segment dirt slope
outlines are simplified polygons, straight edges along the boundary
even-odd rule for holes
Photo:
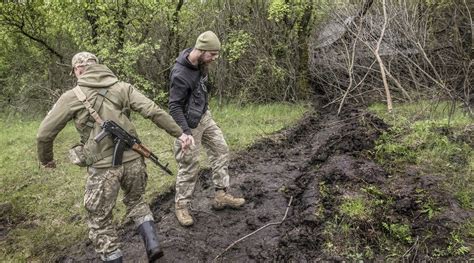
[[[417,213],[419,209],[412,194],[417,186],[429,187],[429,178],[424,181],[417,180],[415,175],[399,188],[390,189],[391,186],[400,185],[397,181],[387,183],[389,176],[382,168],[364,156],[367,150],[373,148],[375,139],[386,126],[383,122],[367,113],[350,109],[338,116],[328,113],[312,114],[305,117],[297,126],[257,143],[245,151],[234,154],[229,168],[233,187],[231,192],[246,197],[247,204],[240,210],[212,211],[211,204],[214,190],[211,186],[210,171],[202,170],[191,207],[196,224],[189,228],[180,227],[173,213],[173,193],[158,197],[152,205],[161,242],[166,256],[159,262],[211,262],[220,254],[219,262],[285,262],[290,261],[299,262],[348,259],[339,252],[337,245],[347,245],[349,240],[342,232],[335,231],[330,239],[337,247],[329,250],[326,243],[328,222],[338,215],[338,206],[345,196],[357,195],[361,187],[378,186],[382,196],[388,196],[395,201],[388,211],[379,211],[369,220],[360,220],[353,223],[356,230],[352,232],[354,242],[349,243],[355,249],[372,248],[372,259],[379,260],[386,258],[387,251],[382,251],[376,240],[385,233],[380,223],[374,220],[400,219],[417,216],[412,226],[424,231],[425,218]],[[125,262],[146,262],[143,246],[139,237],[130,225],[121,227]],[[74,247],[57,260],[61,262],[99,262],[90,243],[86,242]],[[293,200],[286,219],[282,224],[269,226],[238,243],[223,254],[224,250],[236,240],[267,224],[282,220],[291,196]],[[425,255],[421,252],[413,253],[410,259],[423,259]],[[453,218],[446,215],[445,222],[454,222]],[[439,231],[446,232],[446,226],[439,226]],[[461,213],[460,217],[472,216]],[[436,237],[432,240],[436,245]]]

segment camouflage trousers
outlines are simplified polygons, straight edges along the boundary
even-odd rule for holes
[[[193,194],[199,169],[199,159],[202,146],[204,146],[210,162],[212,170],[212,180],[216,188],[227,188],[229,185],[228,164],[229,150],[221,130],[213,120],[210,111],[207,111],[196,128],[192,130],[192,134],[195,141],[195,146],[193,146],[185,153],[182,151],[180,142],[176,139],[174,149],[175,157],[178,163],[178,173],[176,181],[176,189],[175,202],[189,202]]]
[[[146,221],[153,221],[153,217],[148,205],[145,202],[143,196],[145,192],[147,181],[146,167],[143,158],[139,158],[134,160],[127,162],[122,165],[108,168],[100,168],[88,167],[88,176],[85,189],[84,201],[84,205],[87,211],[87,222],[89,229],[89,237],[93,244],[97,253],[101,256],[102,260],[110,260],[121,255],[120,246],[116,230],[112,223],[113,217],[113,211],[120,188],[124,191],[123,201],[126,206],[126,213],[129,218],[133,220],[137,226]]]

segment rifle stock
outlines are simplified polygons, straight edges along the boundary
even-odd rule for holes
[[[163,170],[170,175],[173,175],[171,170],[168,168],[168,164],[164,165],[160,163],[158,157],[151,152],[147,147],[141,144],[136,144],[132,146],[132,149],[139,153],[143,156],[149,159],[157,165]]]

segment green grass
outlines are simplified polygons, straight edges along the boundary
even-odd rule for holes
[[[343,201],[339,208],[342,214],[347,216],[351,219],[356,220],[365,220],[370,217],[371,217],[371,210],[367,203],[369,202],[362,197],[356,196],[354,197],[346,197]]]
[[[426,102],[421,102],[414,104],[401,105],[393,114],[387,113],[382,104],[373,105],[370,109],[379,115],[392,127],[380,137],[376,147],[376,159],[391,171],[403,170],[405,165],[414,164],[421,168],[423,172],[436,174],[444,179],[446,189],[453,192],[462,207],[468,209],[474,209],[474,148],[467,142],[473,139],[473,119],[461,111],[460,105],[455,109],[454,113],[450,112],[451,108],[450,103],[440,103],[435,107]]]
[[[86,175],[85,169],[70,164],[67,159],[67,150],[79,141],[79,137],[71,122],[55,139],[54,153],[58,166],[53,170],[46,170],[39,167],[36,155],[36,133],[41,119],[23,120],[17,118],[2,117],[0,121],[0,145],[4,146],[0,154],[0,206],[3,218],[12,228],[5,238],[0,241],[0,258],[5,262],[32,261],[52,261],[62,249],[88,237],[85,222],[85,212],[83,208],[83,192]],[[214,118],[223,131],[231,151],[239,151],[250,145],[256,140],[273,133],[296,122],[309,107],[303,104],[285,104],[277,103],[265,105],[249,105],[240,107],[235,104],[219,106],[212,103],[211,107]],[[132,118],[137,127],[141,139],[160,159],[164,163],[169,163],[172,171],[176,174],[176,165],[172,153],[173,138],[155,126],[152,122],[134,114]],[[149,178],[145,200],[150,201],[158,194],[169,190],[174,185],[175,177],[166,175],[150,162],[147,161]],[[115,215],[116,221],[121,221],[125,213],[125,207],[118,201]]]
[[[383,104],[376,104],[369,108],[392,127],[380,137],[375,148],[375,156],[378,162],[382,163],[392,174],[403,173],[408,165],[414,165],[419,169],[420,175],[433,175],[439,178],[439,190],[452,195],[457,201],[461,208],[471,211],[474,207],[474,149],[472,145],[474,138],[474,130],[473,119],[462,110],[462,106],[444,102],[434,104],[425,101],[412,104],[399,105],[392,113],[387,113]],[[459,224],[457,232],[452,234],[447,247],[433,252],[433,256],[455,256],[467,254],[469,250],[464,244],[464,240],[472,239],[472,221]],[[421,208],[421,212],[427,215],[430,220],[445,209],[432,197],[430,192],[424,189],[417,189],[417,203]],[[404,225],[387,225],[383,226],[393,235],[401,240],[410,241],[409,229]]]
[[[299,104],[278,104],[256,105],[249,105],[242,107],[235,104],[227,105],[224,107],[220,107],[211,104],[212,113],[216,121],[223,131],[230,148],[233,150],[241,150],[249,145],[254,141],[256,137],[260,137],[268,135],[283,128],[288,124],[301,117],[303,112],[307,111],[307,106]]]
[[[413,242],[411,235],[411,230],[409,225],[405,224],[390,223],[382,222],[383,227],[388,231],[391,236],[400,241],[405,242],[409,244]]]

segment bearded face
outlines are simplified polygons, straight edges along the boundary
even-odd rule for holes
[[[198,58],[198,67],[202,73],[203,72],[206,76],[207,74],[209,69],[209,65],[216,60],[219,56],[219,51],[203,51]]]
[[[198,62],[201,64],[209,64],[216,60],[219,56],[219,51],[203,51],[200,55],[198,59]]]

